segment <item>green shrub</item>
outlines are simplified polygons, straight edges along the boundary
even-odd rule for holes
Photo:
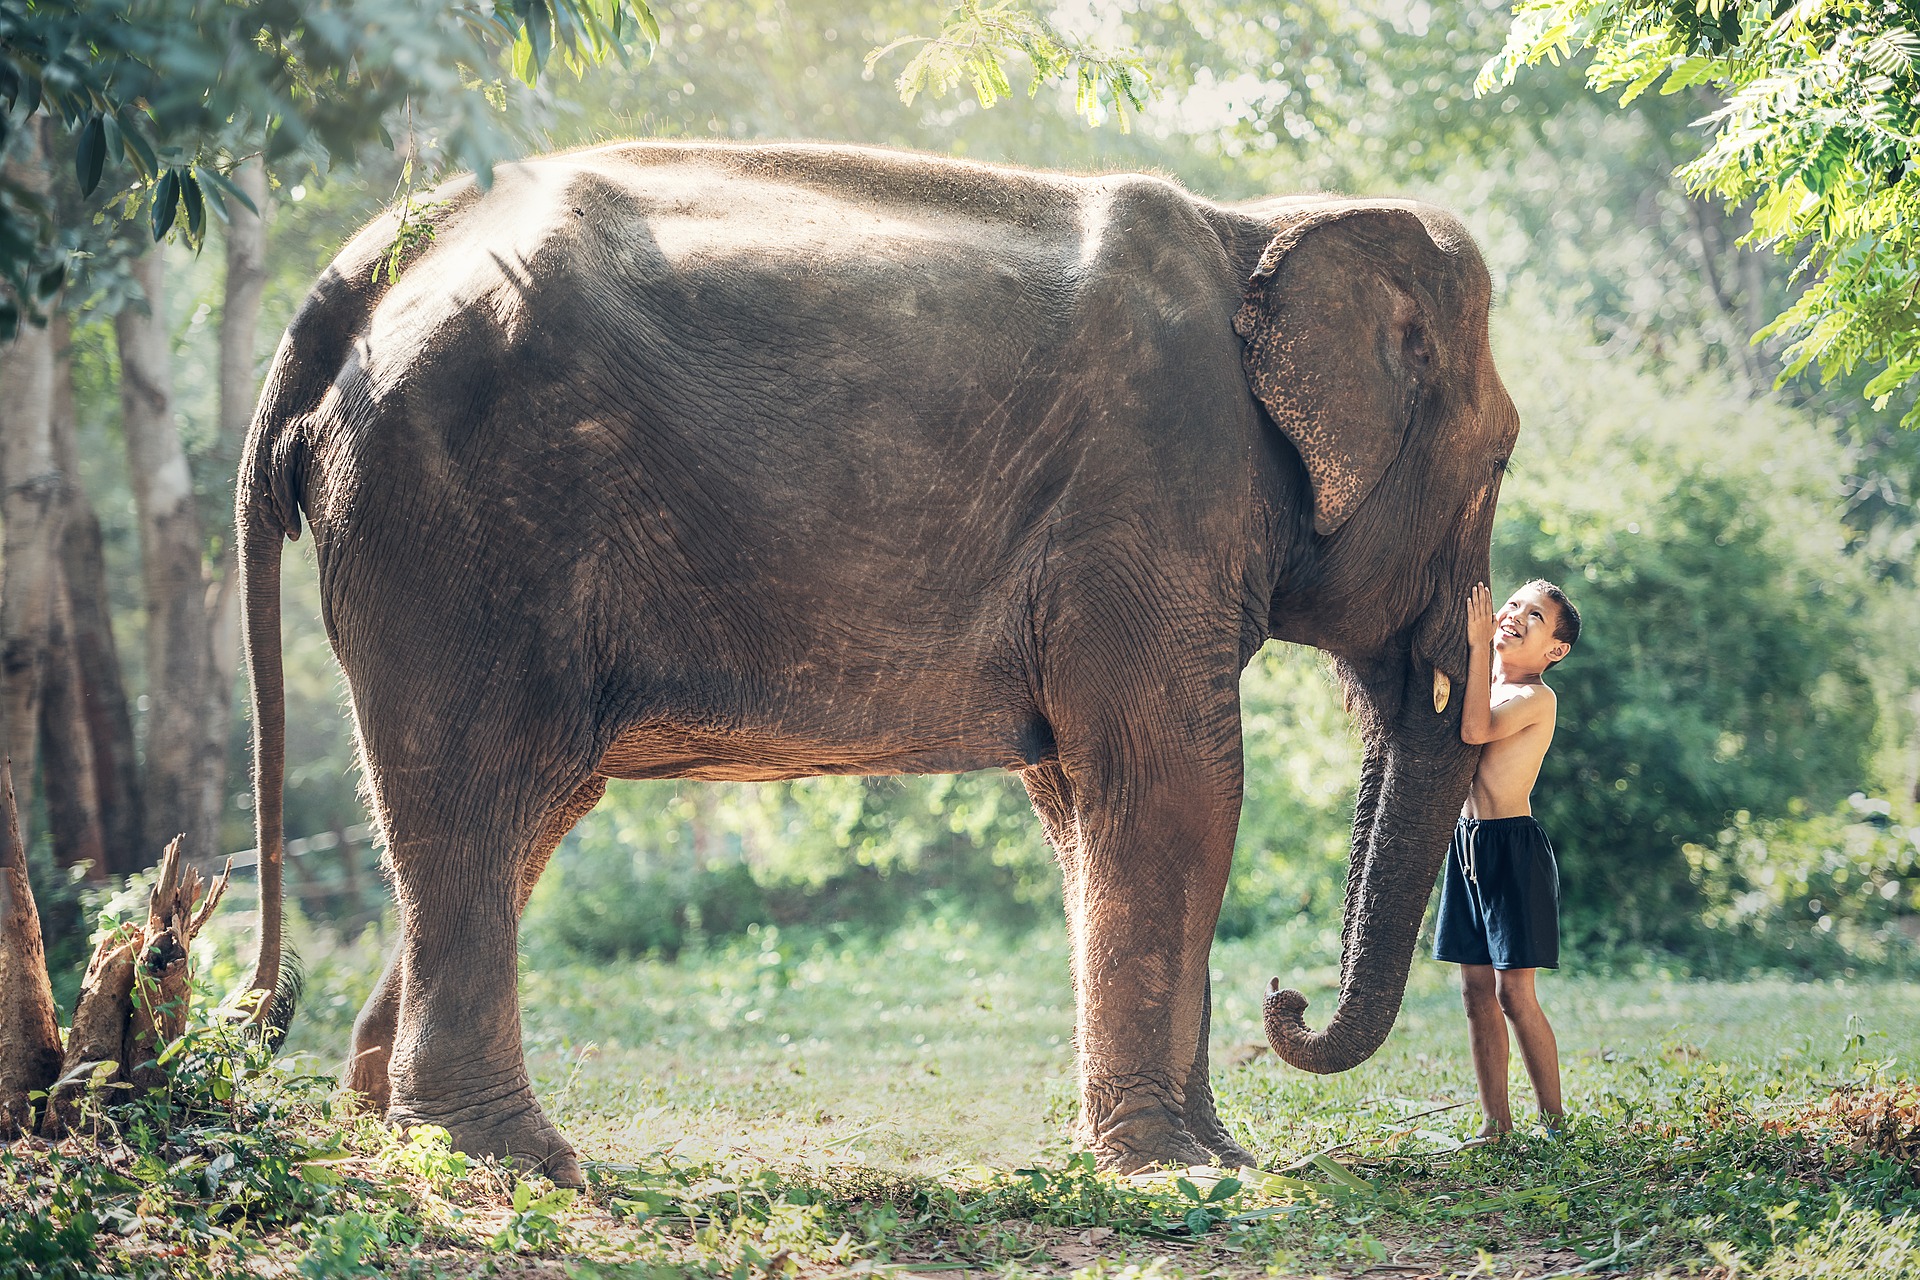
[[[1920,933],[1920,854],[1915,831],[1891,820],[1891,804],[1857,793],[1831,813],[1762,820],[1743,810],[1709,842],[1683,846],[1691,877],[1703,900],[1701,919],[1707,940],[1739,948],[1772,964],[1825,973],[1856,964],[1912,963]]]
[[[948,908],[1012,929],[1026,929],[1058,902],[1058,876],[1023,788],[1011,773],[985,772],[924,778],[821,778],[777,784],[619,783],[562,844],[529,905],[521,933],[529,948],[600,959],[650,954],[671,957],[700,941],[740,936],[756,925],[836,926],[877,933],[895,927],[915,913]]]
[[[1313,650],[1277,642],[1268,644],[1250,664],[1241,681],[1245,777],[1245,797],[1230,880],[1217,932],[1221,938],[1245,937],[1299,918],[1319,924],[1340,921],[1353,808],[1360,772],[1360,746],[1324,658]]]
[[[1711,844],[1737,811],[1765,818],[1786,817],[1795,805],[1825,811],[1869,778],[1877,715],[1875,691],[1861,656],[1868,646],[1852,584],[1804,544],[1807,529],[1780,524],[1773,504],[1754,503],[1741,480],[1705,474],[1672,457],[1655,492],[1557,507],[1529,498],[1503,504],[1496,537],[1497,576],[1503,586],[1539,575],[1561,582],[1584,614],[1585,628],[1576,652],[1548,677],[1559,696],[1559,728],[1540,775],[1534,804],[1561,857],[1564,907],[1576,936],[1689,950],[1702,902],[1681,851],[1687,843]],[[1644,486],[1662,473],[1656,454],[1638,472]]]

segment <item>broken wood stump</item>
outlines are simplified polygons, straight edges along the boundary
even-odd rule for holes
[[[205,924],[229,884],[225,871],[208,886],[181,852],[179,837],[168,844],[150,895],[146,921],[121,925],[98,944],[84,981],[55,1086],[50,1094],[42,1133],[52,1139],[79,1129],[91,1093],[119,1085],[128,1098],[165,1085],[166,1073],[156,1060],[167,1044],[185,1031],[190,1000],[189,954],[191,942]]]

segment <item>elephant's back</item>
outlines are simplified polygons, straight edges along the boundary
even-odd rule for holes
[[[359,433],[361,447],[449,452],[551,445],[603,432],[641,463],[724,448],[731,468],[788,467],[790,452],[832,454],[855,496],[917,454],[925,466],[965,471],[1009,422],[1068,424],[1059,403],[1098,409],[1116,341],[1126,342],[1130,377],[1146,377],[1154,361],[1181,363],[1179,325],[1219,330],[1203,339],[1217,346],[1233,301],[1219,248],[1186,194],[1166,181],[1134,175],[1080,177],[974,165],[922,155],[825,146],[725,147],[634,142],[502,166],[484,194],[465,178],[429,196],[410,240],[379,223],[347,250],[335,274],[358,276],[399,238],[405,266],[372,307],[356,350],[355,389],[383,430]]]
[[[511,532],[557,563],[587,557],[654,597],[764,597],[770,586],[797,611],[871,597],[873,614],[948,632],[1016,581],[1095,449],[1094,501],[1132,507],[1170,482],[1166,432],[1189,433],[1211,386],[1238,388],[1237,348],[1227,325],[1238,290],[1191,199],[1176,186],[1139,175],[1085,178],[994,168],[907,154],[789,145],[770,149],[628,144],[502,166],[490,191],[457,185],[429,197],[431,230],[372,310],[334,414],[325,487],[339,502],[343,528],[354,514],[389,500],[368,494],[367,483],[406,483],[471,516],[475,542],[497,542]],[[1184,441],[1173,470],[1206,456]],[[394,517],[357,516],[365,531]]]
[[[1089,296],[1150,286],[1140,258],[1184,257],[1210,268],[1225,262],[1191,196],[1166,180],[1136,174],[1077,176],[977,164],[915,153],[810,144],[747,146],[647,142],[618,144],[501,166],[485,194],[465,178],[430,196],[412,237],[421,246],[379,304],[367,329],[371,351],[388,370],[418,370],[422,357],[460,350],[446,335],[482,323],[510,361],[546,368],[633,354],[659,367],[682,363],[712,381],[738,369],[753,378],[799,367],[854,381],[906,362],[926,381],[949,351],[969,351],[968,382],[988,380],[1005,357],[1031,368],[1050,342],[1067,339]],[[380,227],[376,257],[395,237]],[[358,270],[369,249],[348,252]]]

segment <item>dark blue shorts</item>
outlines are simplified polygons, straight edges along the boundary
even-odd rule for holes
[[[1461,818],[1457,824],[1443,876],[1433,958],[1444,962],[1493,966],[1497,969],[1557,968],[1559,941],[1559,889],[1556,858],[1546,835],[1532,815],[1481,820]]]

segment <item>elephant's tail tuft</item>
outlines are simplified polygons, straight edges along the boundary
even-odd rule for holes
[[[270,1051],[277,1052],[285,1042],[303,992],[306,978],[303,962],[297,950],[290,944],[283,944],[283,956],[272,997],[266,1003],[266,1014],[259,1026],[265,1044]]]

